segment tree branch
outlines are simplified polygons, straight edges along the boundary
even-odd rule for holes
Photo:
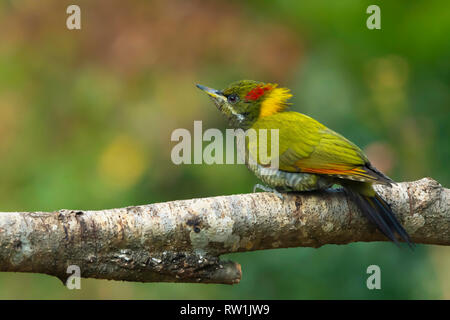
[[[232,284],[241,281],[241,266],[235,262],[219,260],[219,255],[227,253],[289,247],[319,247],[325,244],[343,244],[359,241],[386,241],[385,237],[363,217],[353,202],[340,190],[285,195],[283,200],[270,193],[259,193],[177,201],[99,211],[61,210],[54,212],[10,212],[0,213],[0,271],[44,273],[58,277],[63,281],[70,275],[66,273],[68,265],[79,265],[82,277],[145,282],[191,282]],[[450,245],[450,191],[431,179],[425,178],[419,181],[400,183],[392,187],[376,186],[377,190],[391,206],[415,243]]]

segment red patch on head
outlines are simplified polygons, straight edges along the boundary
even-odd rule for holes
[[[247,93],[246,97],[245,95],[245,100],[249,101],[250,100],[254,101],[259,99],[264,93],[272,89],[272,87],[271,85],[267,85],[263,86],[264,87],[258,85],[258,86],[253,89]]]

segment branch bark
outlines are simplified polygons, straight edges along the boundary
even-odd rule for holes
[[[290,247],[319,247],[325,244],[345,244],[358,241],[386,241],[385,237],[363,217],[355,205],[341,190],[285,195],[283,200],[270,193],[256,193],[177,201],[97,211],[71,210],[61,210],[53,212],[10,212],[0,213],[0,271],[44,273],[55,276],[65,282],[69,265],[80,266],[82,277],[145,282],[191,282],[235,284],[241,279],[241,266],[235,262],[219,260],[219,256],[226,253]],[[377,190],[391,206],[415,243],[445,245],[450,245],[450,191],[430,178],[425,178],[418,181],[401,183],[391,187],[376,186]]]

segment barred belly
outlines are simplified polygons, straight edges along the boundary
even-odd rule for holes
[[[307,191],[327,189],[333,185],[331,181],[325,177],[307,173],[279,171],[281,170],[264,167],[260,165],[247,163],[247,167],[263,182],[271,188],[279,189],[283,189],[287,191]]]

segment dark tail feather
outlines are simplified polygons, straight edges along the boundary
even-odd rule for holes
[[[408,234],[396,218],[389,205],[377,194],[373,197],[362,195],[348,188],[346,188],[347,193],[358,206],[363,213],[367,216],[369,220],[377,226],[383,234],[399,246],[399,243],[396,237],[395,232],[399,235],[401,239],[405,241],[412,250],[414,248],[414,244],[411,240]]]
[[[408,244],[411,249],[413,249],[414,245],[409,235],[396,218],[389,205],[377,194],[375,194],[375,198],[378,203],[378,207],[382,208],[385,214],[385,217],[388,218],[391,223],[392,228],[396,231],[399,236]]]

